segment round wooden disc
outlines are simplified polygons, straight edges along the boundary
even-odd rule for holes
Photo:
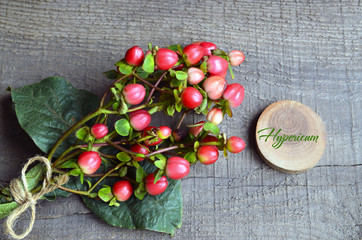
[[[298,173],[303,172],[311,168],[317,163],[324,153],[326,145],[326,130],[322,120],[319,115],[310,108],[303,104],[295,101],[284,100],[272,104],[264,110],[258,120],[256,130],[256,140],[259,152],[267,164],[280,171],[290,173]]]

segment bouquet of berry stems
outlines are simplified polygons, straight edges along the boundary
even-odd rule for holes
[[[87,206],[98,216],[111,225],[129,228],[143,228],[173,234],[175,229],[181,226],[182,216],[182,200],[179,180],[187,176],[190,171],[190,166],[199,162],[205,165],[214,164],[218,159],[220,150],[226,158],[229,152],[234,153],[241,152],[245,147],[245,141],[236,136],[228,137],[218,129],[218,125],[222,122],[225,115],[232,117],[232,108],[238,107],[242,103],[244,96],[244,87],[237,83],[228,84],[225,78],[229,69],[232,80],[234,76],[231,67],[239,65],[245,60],[244,54],[237,50],[226,53],[210,42],[195,42],[182,48],[179,44],[163,48],[149,44],[146,53],[138,45],[128,49],[123,59],[115,64],[116,69],[105,72],[105,76],[113,81],[100,100],[91,93],[76,89],[63,79],[58,77],[47,78],[39,83],[11,90],[12,97],[19,123],[41,150],[45,153],[46,157],[37,156],[30,162],[39,161],[43,162],[27,171],[28,165],[23,171],[22,181],[17,188],[14,183],[0,189],[0,218],[13,214],[26,202],[30,207],[34,207],[36,200],[42,198],[53,200],[57,197],[68,197],[71,193],[81,195]],[[178,115],[180,119],[176,126],[150,126],[153,115],[162,112],[171,117]],[[206,119],[191,125],[183,126],[184,118],[193,113],[206,115]],[[18,236],[13,230],[13,220],[10,215],[7,231],[14,237]],[[17,212],[15,218],[23,212]]]

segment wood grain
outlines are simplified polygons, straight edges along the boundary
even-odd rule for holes
[[[26,159],[40,152],[17,124],[6,87],[18,87],[36,82],[48,76],[63,76],[77,87],[86,89],[100,95],[109,84],[101,72],[111,69],[114,63],[123,57],[125,50],[136,44],[146,48],[148,42],[161,46],[177,43],[185,44],[193,41],[204,40],[215,42],[220,48],[228,51],[238,49],[245,53],[247,59],[240,67],[234,68],[235,80],[228,78],[228,82],[240,82],[246,89],[244,103],[234,111],[235,117],[221,123],[221,130],[229,136],[235,135],[245,138],[247,147],[242,153],[231,155],[229,159],[220,158],[213,166],[196,165],[182,183],[184,202],[183,227],[176,232],[174,239],[361,239],[361,202],[362,160],[360,150],[361,145],[362,113],[362,58],[361,39],[362,33],[361,4],[358,0],[335,1],[294,1],[290,0],[270,1],[208,1],[125,1],[81,1],[76,0],[52,1],[0,0],[0,180],[7,181],[17,176]],[[278,172],[265,165],[257,153],[255,138],[256,122],[263,109],[272,103],[284,99],[299,101],[314,109],[324,121],[327,131],[327,150],[316,167],[304,173],[291,175]],[[40,202],[33,233],[26,239],[170,239],[170,236],[143,230],[130,230],[111,227],[100,221],[86,209],[78,197],[74,196],[67,199],[59,199],[55,202]],[[163,117],[157,122],[176,124],[177,119]],[[27,225],[28,216],[18,222],[19,229]],[[189,122],[201,121],[201,117],[194,116]],[[1,230],[0,239],[8,239]]]

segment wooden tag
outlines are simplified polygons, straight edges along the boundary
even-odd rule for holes
[[[311,168],[317,163],[324,153],[326,146],[326,130],[323,122],[319,115],[306,105],[295,101],[283,100],[272,104],[265,109],[258,120],[256,128],[256,141],[259,152],[267,164],[279,171],[290,173],[298,173],[303,172]]]

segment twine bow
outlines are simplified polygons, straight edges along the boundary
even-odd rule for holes
[[[31,231],[33,227],[35,220],[35,214],[36,210],[35,206],[39,198],[48,193],[53,191],[58,188],[62,185],[66,183],[69,179],[68,175],[64,174],[54,178],[56,184],[51,184],[52,170],[50,162],[47,158],[40,156],[35,156],[28,161],[23,168],[21,172],[21,179],[15,179],[10,182],[10,190],[12,195],[14,199],[19,205],[8,217],[5,224],[6,232],[16,239],[22,239],[26,237]],[[45,176],[43,181],[41,190],[33,195],[28,189],[28,185],[26,179],[26,172],[28,168],[32,163],[37,161],[42,162],[46,167]],[[30,222],[26,230],[21,234],[17,235],[13,229],[15,221],[19,218],[21,214],[25,212],[30,206],[31,210],[31,215]]]

